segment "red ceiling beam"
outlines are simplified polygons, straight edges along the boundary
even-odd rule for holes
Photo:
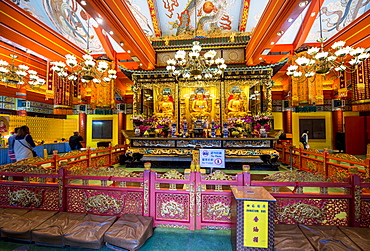
[[[258,63],[262,53],[266,49],[271,49],[275,45],[271,45],[271,41],[272,42],[276,43],[279,38],[278,31],[285,31],[291,26],[293,22],[288,22],[288,19],[291,18],[296,19],[302,12],[304,8],[299,6],[299,3],[303,0],[270,0],[266,7],[262,16],[254,30],[254,32],[248,45],[246,48],[246,58],[247,64],[252,65]],[[311,1],[307,1],[308,3]]]
[[[124,44],[123,49],[129,53],[131,57],[137,57],[142,65],[142,68],[147,69],[154,69],[155,61],[155,51],[146,35],[142,30],[135,17],[134,17],[125,0],[108,0],[104,1],[98,0],[91,0],[83,8],[94,18],[101,18],[105,21],[101,26],[108,32],[114,32],[111,35],[118,43],[123,42]]]
[[[33,17],[21,8],[9,1],[0,1],[0,36],[2,36],[9,40],[21,45],[44,56],[52,61],[64,60],[64,56],[67,54],[73,54],[79,57],[84,54],[84,51],[47,26],[39,20]]]
[[[310,6],[309,4],[307,12],[302,22],[295,39],[293,43],[293,48],[294,50],[303,45],[311,29],[320,10],[319,9],[319,1],[317,0],[312,0]]]

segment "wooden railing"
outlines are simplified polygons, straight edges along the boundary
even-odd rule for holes
[[[291,145],[282,144],[280,145],[275,145],[275,150],[279,152],[280,158],[279,160],[284,164],[292,165],[293,168],[310,172],[320,173],[330,177],[348,177],[349,174],[356,173],[361,177],[366,178],[370,178],[370,157],[366,158],[366,160],[359,159],[352,155],[340,153],[329,153],[326,148],[321,152],[315,149],[309,149],[297,148]]]

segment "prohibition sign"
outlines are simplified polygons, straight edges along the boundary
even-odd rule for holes
[[[216,158],[214,161],[215,164],[218,165],[222,165],[223,161],[221,158]]]

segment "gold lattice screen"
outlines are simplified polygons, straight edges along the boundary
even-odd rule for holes
[[[27,125],[30,129],[31,134],[34,140],[44,140],[46,144],[53,142],[62,138],[69,139],[70,136],[72,136],[74,130],[78,130],[78,120],[74,119],[57,119],[49,118],[33,117],[29,117],[10,115],[9,118],[9,124],[10,130],[14,130],[15,127],[21,127],[19,126]]]

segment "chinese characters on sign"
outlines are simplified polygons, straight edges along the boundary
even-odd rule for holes
[[[200,149],[200,165],[201,167],[218,168],[225,168],[225,150],[223,149]]]
[[[244,201],[244,246],[249,247],[268,248],[268,202],[262,201]]]

